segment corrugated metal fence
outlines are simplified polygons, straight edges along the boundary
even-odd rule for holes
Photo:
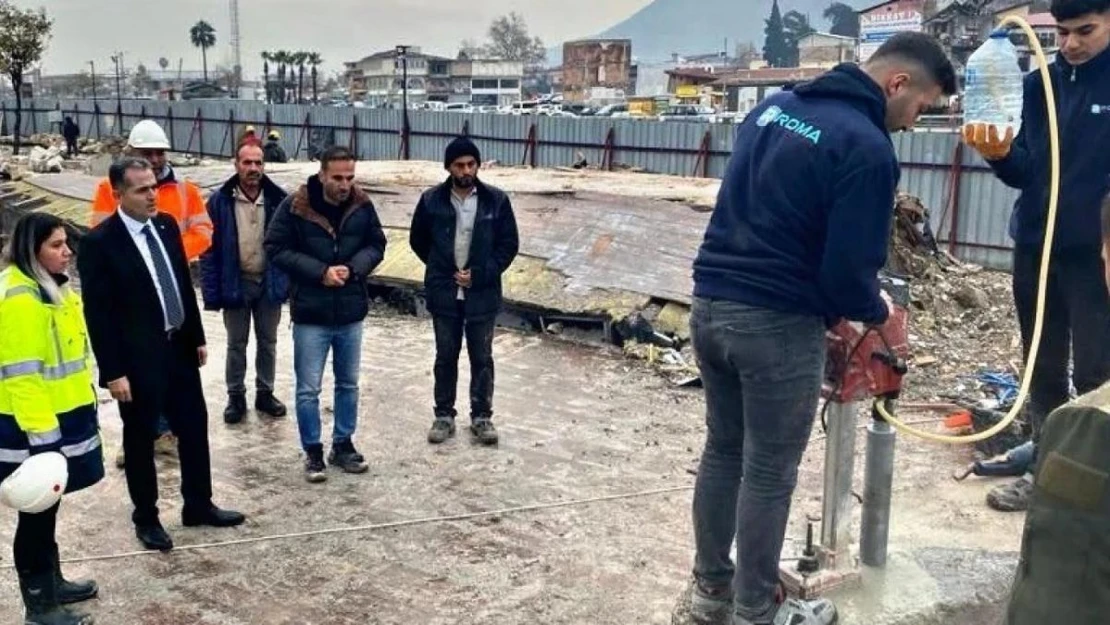
[[[505,164],[544,167],[568,166],[581,158],[600,167],[627,166],[662,174],[721,177],[733,145],[733,125],[690,122],[665,122],[601,118],[567,118],[412,111],[407,139],[409,159],[439,161],[448,140],[463,133],[478,141],[485,159]],[[152,118],[164,126],[176,151],[212,157],[231,157],[238,136],[251,124],[263,135],[272,128],[281,132],[283,146],[291,158],[307,158],[324,145],[348,145],[362,160],[390,160],[404,157],[405,148],[401,111],[298,105],[267,105],[261,102],[226,100],[181,102],[125,101],[118,107],[114,101],[34,99],[24,102],[22,134],[59,131],[51,119],[59,114],[73,116],[85,137],[118,134],[117,128],[130,129],[139,119]],[[1016,192],[1002,185],[973,151],[962,149],[958,136],[950,131],[896,134],[895,145],[903,165],[902,189],[921,198],[930,213],[939,239],[958,257],[993,268],[1009,269],[1010,243],[1006,229]],[[14,123],[13,102],[1,102],[4,132],[9,134]]]

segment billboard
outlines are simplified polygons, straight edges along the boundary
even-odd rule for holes
[[[860,63],[867,61],[887,39],[900,32],[913,31],[921,31],[923,20],[923,3],[915,0],[902,0],[889,3],[860,14],[860,27],[858,59]]]

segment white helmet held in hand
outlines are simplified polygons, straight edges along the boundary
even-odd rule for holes
[[[46,511],[57,503],[64,494],[68,480],[68,471],[66,457],[57,452],[48,452],[34,455],[26,460],[7,478],[0,485],[0,503],[24,513],[36,514]]]
[[[164,131],[154,120],[145,119],[138,122],[131,130],[128,140],[128,145],[133,148],[138,149],[158,149],[167,150],[171,149],[169,141]]]

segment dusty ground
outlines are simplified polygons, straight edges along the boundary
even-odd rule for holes
[[[640,364],[606,351],[508,331],[498,334],[495,345],[498,370],[496,405],[503,442],[497,450],[474,447],[464,436],[439,449],[423,442],[429,422],[433,347],[428,321],[388,315],[368,320],[363,355],[361,422],[356,442],[372,463],[368,476],[333,475],[322,487],[303,482],[294,420],[249,419],[233,429],[222,424],[224,332],[218,316],[206,314],[212,363],[205,370],[217,500],[249,514],[248,526],[232,530],[184,530],[180,525],[175,462],[162,459],[162,519],[179,546],[261,536],[423,518],[691,485],[703,435],[701,392],[675,389]],[[434,522],[407,527],[68,564],[70,574],[97,578],[103,597],[87,605],[102,624],[342,624],[369,623],[614,624],[666,623],[691,567],[690,491],[456,522]],[[986,481],[955,485],[947,475],[969,452],[904,441],[899,442],[892,551],[934,547],[1009,552],[1018,547],[1021,518],[991,513],[983,504]],[[123,473],[112,468],[106,481],[63,502],[58,536],[64,558],[79,558],[135,551]],[[804,515],[819,512],[823,442],[818,429],[805,460],[785,557],[800,550]],[[13,572],[7,568],[0,577],[0,622],[17,622],[20,608]],[[291,333],[282,323],[278,394],[292,407]],[[121,436],[115,404],[102,405],[103,436],[113,457]],[[10,544],[13,517],[0,516],[0,543]]]

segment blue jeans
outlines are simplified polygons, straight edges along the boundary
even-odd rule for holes
[[[171,434],[171,429],[167,418],[164,414],[159,416],[156,425],[156,436],[160,437],[167,434]]]
[[[302,447],[306,450],[321,444],[321,423],[319,400],[324,369],[329,351],[332,351],[333,373],[335,377],[333,443],[350,442],[357,426],[360,360],[361,356],[362,322],[341,326],[323,326],[295,324],[293,331],[296,390],[296,414]]]
[[[729,301],[695,299],[691,319],[692,338],[706,394],[707,412],[707,438],[696,482],[693,511],[696,545],[695,576],[705,586],[719,588],[733,586],[736,612],[747,619],[763,616],[772,605],[779,582],[779,563],[800,461],[808,443],[820,397],[825,357],[825,325],[822,318],[762,310]],[[735,539],[739,562],[734,566],[729,553]]]

